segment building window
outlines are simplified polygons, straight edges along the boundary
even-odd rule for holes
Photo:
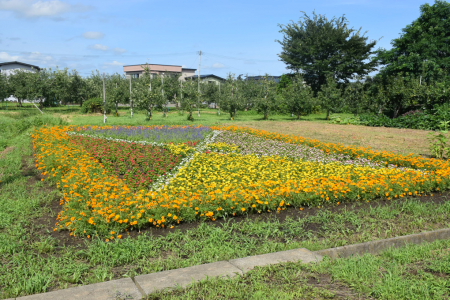
[[[137,73],[135,74],[131,74],[131,78],[135,79],[139,78],[139,74]]]

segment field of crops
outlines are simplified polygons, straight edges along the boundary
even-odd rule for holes
[[[349,201],[369,201],[381,198],[392,200],[411,195],[419,195],[450,188],[450,165],[447,161],[373,151],[367,148],[346,146],[339,144],[323,143],[316,140],[234,126],[171,126],[103,126],[67,126],[63,127],[42,127],[32,134],[37,167],[46,180],[53,181],[65,196],[61,201],[62,208],[54,230],[69,230],[71,235],[91,237],[98,236],[107,241],[122,238],[127,231],[150,226],[171,227],[183,222],[207,219],[214,221],[220,218],[245,214],[284,210],[288,205],[301,209],[306,206],[336,205]]]

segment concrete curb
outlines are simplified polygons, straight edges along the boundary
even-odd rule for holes
[[[230,278],[238,275],[242,275],[257,266],[264,266],[286,262],[300,262],[307,263],[321,261],[323,256],[328,256],[333,259],[349,257],[353,255],[362,255],[366,253],[377,254],[390,247],[398,248],[408,244],[419,244],[423,242],[432,242],[437,240],[450,238],[450,228],[427,232],[351,245],[321,250],[312,252],[306,249],[302,248],[235,259],[227,261],[223,261],[166,271],[137,276],[133,279],[127,278],[50,292],[21,297],[13,299],[34,300],[72,299],[93,300],[128,300],[141,299],[156,291],[173,288],[178,286],[185,287],[193,282],[215,277]]]
[[[404,246],[407,244],[419,244],[423,242],[431,242],[442,239],[450,239],[450,228],[427,232],[422,232],[422,233],[396,237],[382,240],[373,241],[334,248],[320,250],[313,252],[318,255],[327,256],[333,259],[340,258],[340,257],[345,258],[354,255],[362,255],[366,253],[373,254],[378,254],[390,247],[398,248]]]

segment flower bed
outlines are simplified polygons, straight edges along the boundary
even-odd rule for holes
[[[238,127],[212,127],[204,131],[203,141],[190,142],[186,139],[178,139],[178,144],[159,144],[154,141],[140,142],[118,141],[104,133],[109,127],[96,128],[103,131],[102,139],[85,136],[68,135],[67,132],[87,132],[80,127],[40,128],[33,135],[33,144],[36,154],[37,166],[48,179],[54,181],[65,195],[61,202],[63,209],[59,215],[55,230],[68,229],[71,235],[100,236],[109,240],[121,237],[124,231],[145,226],[164,227],[206,218],[213,220],[225,216],[285,209],[286,206],[318,206],[328,203],[338,204],[345,201],[369,201],[381,197],[392,199],[449,188],[450,165],[445,161],[373,151],[360,147],[349,147],[297,137]],[[157,178],[158,185],[150,184]]]

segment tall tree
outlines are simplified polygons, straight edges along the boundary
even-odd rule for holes
[[[338,18],[334,17],[330,20],[323,15],[317,15],[314,11],[311,18],[304,11],[302,16],[297,23],[293,22],[287,25],[279,25],[280,31],[283,35],[283,41],[277,40],[282,46],[282,51],[279,55],[281,61],[286,62],[287,68],[297,73],[302,73],[307,84],[311,86],[316,93],[320,90],[321,86],[327,82],[327,76],[332,76],[338,81],[348,82],[353,75],[366,75],[376,69],[377,61],[371,58],[376,41],[367,42],[368,37],[361,33],[361,28],[357,30],[348,27],[348,22],[344,15]]]
[[[437,0],[434,5],[424,4],[420,6],[420,17],[414,21],[403,29],[400,37],[392,41],[392,48],[389,50],[382,49],[378,51],[378,57],[382,65],[385,65],[380,74],[395,76],[402,74],[408,77],[413,76],[418,77],[423,76],[422,80],[429,82],[443,76],[448,76],[448,71],[450,68],[450,48],[449,44],[450,36],[450,3],[445,1]]]

